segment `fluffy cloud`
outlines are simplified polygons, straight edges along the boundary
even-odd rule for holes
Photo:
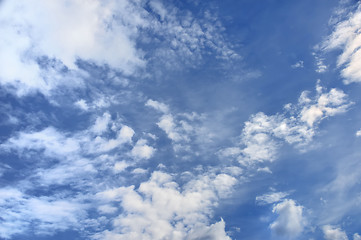
[[[348,240],[346,233],[339,228],[334,227],[329,225],[326,225],[322,227],[322,229],[324,234],[324,238],[327,240]]]
[[[70,2],[56,1],[49,2],[45,1],[36,2],[32,1],[4,1],[1,6],[1,33],[3,37],[0,42],[1,55],[0,62],[2,66],[0,74],[0,80],[2,84],[10,84],[18,88],[17,93],[21,95],[33,90],[38,90],[45,94],[60,85],[74,85],[74,82],[81,82],[81,80],[75,81],[64,74],[64,67],[73,70],[77,70],[77,63],[79,59],[92,62],[99,65],[107,64],[127,74],[133,73],[135,67],[144,65],[141,54],[136,50],[134,37],[137,33],[137,26],[147,24],[142,18],[140,11],[136,11],[137,5],[127,1],[117,2],[103,2],[94,0],[74,1]],[[57,64],[44,67],[42,61],[46,62],[50,60]]]
[[[352,104],[348,99],[347,95],[341,90],[337,89],[332,89],[326,92],[318,83],[316,87],[316,93],[313,98],[309,97],[310,93],[307,91],[302,92],[300,96],[297,104],[286,104],[284,112],[269,116],[261,112],[251,116],[249,120],[245,122],[241,137],[241,143],[244,147],[237,147],[227,148],[220,151],[220,155],[224,155],[237,157],[240,163],[247,166],[253,165],[260,162],[270,161],[274,161],[277,156],[279,147],[285,142],[294,145],[299,148],[306,146],[312,139],[316,133],[317,127],[321,120],[339,114],[346,112]]]
[[[350,13],[345,19],[335,24],[333,33],[329,36],[322,46],[324,50],[342,49],[342,53],[338,59],[338,66],[342,68],[341,75],[345,78],[344,83],[347,84],[354,82],[361,82],[361,71],[359,66],[361,65],[361,6],[358,2],[358,7],[355,11]]]
[[[131,151],[131,156],[137,159],[147,159],[151,158],[155,151],[156,150],[152,147],[147,145],[147,141],[143,139],[139,140],[138,140],[136,144]]]
[[[361,130],[359,130],[356,132],[356,136],[359,137],[361,136]]]
[[[153,172],[151,178],[146,182],[141,183],[137,190],[134,186],[111,189],[97,194],[98,198],[104,202],[120,202],[120,203],[125,212],[113,221],[113,230],[98,234],[97,238],[102,239],[212,239],[230,239],[225,232],[225,225],[223,220],[214,224],[209,225],[209,218],[212,212],[211,208],[217,205],[219,199],[225,196],[230,192],[236,181],[233,177],[224,174],[218,175],[205,175],[191,181],[181,188],[174,180],[172,176],[166,173],[157,171],[159,172]]]
[[[273,208],[273,212],[278,214],[278,218],[270,225],[271,230],[277,235],[281,237],[285,237],[289,239],[295,238],[301,234],[304,228],[305,224],[305,220],[303,216],[303,207],[298,205],[291,199],[287,199],[282,202],[278,204]]]

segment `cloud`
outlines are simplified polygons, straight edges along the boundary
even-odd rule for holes
[[[279,202],[289,195],[289,193],[283,192],[273,192],[271,193],[270,193],[259,196],[256,197],[256,202],[261,205],[270,204]]]
[[[147,145],[147,141],[143,139],[139,139],[136,144],[131,151],[131,156],[135,158],[136,159],[148,159],[152,157],[155,151],[156,150],[152,147]]]
[[[291,64],[291,68],[303,68],[304,66],[304,62],[301,60],[296,63],[292,65]]]
[[[360,137],[361,135],[361,130],[358,130],[355,135],[358,137]]]
[[[102,115],[104,116],[98,117],[97,117],[96,121],[92,127],[92,131],[97,134],[100,134],[106,131],[110,122],[111,118],[110,114],[107,112]]]
[[[37,132],[20,132],[15,136],[8,139],[5,143],[1,145],[1,148],[8,150],[14,149],[20,152],[31,150],[44,151],[44,154],[51,157],[54,156],[62,156],[70,154],[77,152],[80,148],[79,142],[74,138],[66,136],[59,132],[53,127],[49,127]]]
[[[105,202],[119,202],[124,210],[122,214],[113,221],[113,230],[108,230],[96,236],[97,239],[207,239],[230,239],[225,232],[225,225],[223,220],[214,224],[208,225],[209,218],[212,212],[211,208],[217,204],[220,198],[224,197],[230,192],[236,181],[233,177],[224,174],[220,175],[205,175],[190,181],[182,188],[176,183],[171,175],[160,171],[152,172],[151,178],[148,181],[141,183],[137,190],[134,186],[115,188],[97,194],[98,198]]]
[[[178,153],[196,152],[195,148],[199,147],[201,145],[205,146],[205,144],[211,142],[213,136],[211,131],[205,127],[203,121],[205,116],[194,112],[190,113],[183,113],[173,114],[171,110],[168,105],[152,100],[148,100],[145,105],[153,108],[162,113],[157,124],[158,127],[164,131],[169,139],[172,140],[173,150]]]
[[[23,95],[36,89],[46,95],[59,86],[65,86],[72,87],[81,84],[82,80],[75,81],[64,73],[64,67],[72,71],[78,71],[77,62],[80,59],[100,65],[106,64],[127,74],[132,73],[137,66],[144,66],[144,61],[140,53],[135,49],[134,35],[138,34],[135,26],[145,24],[145,22],[133,20],[140,17],[139,12],[135,11],[135,6],[128,1],[118,2],[102,2],[96,0],[76,1],[67,3],[60,1],[47,2],[21,1],[14,2],[10,1],[3,1],[1,8],[1,35],[5,37],[0,41],[1,57],[0,62],[3,67],[0,73],[0,80],[2,84],[16,86],[18,95]],[[56,66],[43,67],[41,60],[52,61],[55,60]],[[122,21],[118,20],[112,16],[118,16]]]
[[[89,107],[85,100],[83,99],[81,99],[77,101],[73,104],[76,106],[85,111],[88,111]]]
[[[241,164],[247,166],[252,166],[258,163],[265,162],[272,162],[277,158],[278,150],[282,144],[287,143],[295,146],[299,148],[305,147],[313,138],[316,133],[317,126],[323,119],[346,112],[353,103],[348,100],[348,96],[341,90],[334,88],[327,92],[318,83],[316,86],[316,95],[311,99],[309,91],[303,91],[300,96],[297,104],[286,104],[283,112],[277,113],[273,115],[267,115],[261,112],[254,114],[245,123],[242,131],[240,145],[242,146],[226,148],[219,152],[220,156],[236,157]]]
[[[81,67],[81,63],[93,64],[102,67],[107,67],[125,76],[137,75],[139,69],[145,69],[148,63],[177,66],[183,64],[171,64],[176,62],[193,63],[199,62],[203,54],[211,49],[218,58],[227,59],[239,58],[221,34],[224,30],[222,24],[208,11],[204,14],[203,19],[199,19],[192,15],[190,11],[183,11],[168,3],[164,5],[161,1],[105,1],[94,0],[65,2],[60,0],[48,1],[21,0],[15,2],[6,0],[1,3],[0,14],[0,48],[1,53],[0,60],[0,84],[19,96],[23,96],[35,92],[39,92],[49,97],[60,88],[83,88],[89,77],[88,73]],[[151,44],[152,48],[146,47]]]
[[[31,222],[37,222],[37,227],[35,230],[37,234],[50,234],[59,230],[65,230],[71,228],[75,228],[79,226],[78,219],[85,214],[85,210],[87,209],[87,205],[78,200],[70,200],[66,199],[60,200],[49,197],[32,197],[25,194],[14,188],[2,188],[0,191],[2,198],[0,208],[2,215],[0,221],[0,237],[7,239],[13,235],[25,232],[29,229]]]
[[[353,236],[353,240],[361,240],[361,236],[357,233],[356,232]]]
[[[277,236],[284,237],[291,239],[295,238],[301,234],[304,228],[305,224],[305,219],[303,216],[303,207],[299,205],[296,205],[295,201],[291,199],[287,199],[280,203],[279,203],[273,208],[273,212],[278,214],[278,218],[270,225],[270,228]]]
[[[163,113],[167,113],[169,112],[169,108],[166,104],[156,101],[155,101],[151,99],[150,99],[146,102],[145,106],[151,107],[158,111],[162,112]]]
[[[329,35],[322,45],[322,49],[325,51],[329,51],[335,49],[342,49],[342,54],[338,58],[337,63],[338,67],[342,68],[341,75],[344,79],[344,84],[349,84],[353,82],[361,82],[361,71],[359,67],[361,64],[361,7],[360,3],[358,3],[357,8],[352,12],[348,13],[344,20],[338,21],[334,25],[334,30],[331,35]]]
[[[324,234],[324,238],[327,240],[348,240],[346,233],[339,228],[334,227],[330,225],[326,225],[322,227],[322,229]]]

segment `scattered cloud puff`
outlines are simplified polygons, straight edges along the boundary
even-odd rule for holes
[[[293,239],[300,235],[305,227],[306,221],[303,215],[303,207],[296,204],[294,200],[290,199],[287,199],[282,202],[277,204],[273,209],[274,213],[278,214],[278,218],[270,225],[270,229],[279,237],[284,237],[288,239]]]
[[[114,203],[119,202],[124,210],[113,222],[113,229],[105,231],[96,235],[95,239],[230,239],[225,232],[225,224],[223,220],[213,224],[209,224],[209,218],[212,213],[212,207],[218,204],[218,200],[230,193],[237,180],[230,176],[225,174],[215,175],[204,175],[190,181],[185,186],[181,187],[174,181],[174,177],[167,173],[159,171],[154,171],[149,180],[140,184],[137,189],[133,186],[110,189],[97,194],[99,200],[105,203]]]
[[[358,2],[358,6],[354,12],[348,13],[344,20],[338,21],[334,24],[334,30],[330,36],[326,39],[322,45],[322,49],[327,51],[335,49],[342,49],[342,53],[339,57],[337,63],[338,67],[342,68],[341,74],[344,79],[344,83],[347,84],[354,82],[361,82],[361,70],[359,66],[361,65],[361,4]]]
[[[326,225],[322,227],[322,229],[324,234],[324,238],[327,240],[348,240],[346,233],[339,228],[334,227],[330,225]]]
[[[261,205],[270,204],[279,202],[289,195],[289,193],[285,192],[273,192],[271,193],[270,193],[259,196],[256,197],[256,202]]]
[[[323,73],[327,71],[328,70],[328,66],[324,64],[324,61],[325,59],[319,56],[317,56],[314,52],[313,54],[315,58],[316,64],[316,70],[314,70],[318,73]]]
[[[146,102],[145,106],[151,107],[158,111],[159,111],[166,114],[167,113],[169,112],[169,106],[163,103],[150,99]]]
[[[176,152],[191,152],[196,146],[198,142],[204,144],[211,141],[212,137],[212,133],[206,129],[202,123],[204,116],[194,112],[190,114],[188,113],[184,113],[172,114],[170,109],[168,105],[152,100],[148,100],[145,105],[152,108],[156,110],[162,114],[157,123],[157,126],[164,131],[169,139],[172,140],[173,146],[173,150]]]
[[[358,137],[360,137],[361,135],[361,130],[358,130],[355,135]]]
[[[291,65],[291,68],[303,68],[304,66],[304,62],[301,60],[295,63],[296,64]]]
[[[136,144],[131,151],[131,156],[135,158],[136,159],[148,159],[152,157],[155,151],[155,148],[152,147],[147,145],[147,141],[143,139],[139,140],[138,140]]]
[[[245,148],[235,147],[227,148],[220,151],[220,155],[237,157],[240,163],[247,166],[266,161],[274,161],[277,156],[279,147],[285,142],[294,145],[299,148],[306,146],[313,138],[316,132],[318,124],[325,118],[346,112],[353,103],[348,100],[348,96],[341,90],[337,89],[332,89],[327,92],[317,83],[316,89],[316,93],[314,97],[310,98],[310,92],[306,91],[302,92],[298,100],[298,104],[286,104],[284,112],[269,116],[261,112],[251,116],[249,120],[245,122],[241,137],[241,143]]]
[[[353,236],[353,240],[361,240],[361,236],[357,233],[356,232]]]

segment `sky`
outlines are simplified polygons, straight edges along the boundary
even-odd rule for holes
[[[167,240],[292,239],[361,240],[361,110],[361,2],[353,0],[305,0],[301,1],[271,0],[258,1],[248,0],[104,0],[16,0],[1,0],[0,8],[0,240],[64,240]]]

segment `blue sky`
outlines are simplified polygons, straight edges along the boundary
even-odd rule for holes
[[[261,1],[241,0],[210,1],[112,0],[41,1],[27,0],[11,1],[0,1],[0,172],[0,239],[24,240],[29,239],[92,239],[96,240],[177,239],[294,239],[361,240],[361,190],[360,185],[361,173],[361,96],[361,2],[348,0]]]

